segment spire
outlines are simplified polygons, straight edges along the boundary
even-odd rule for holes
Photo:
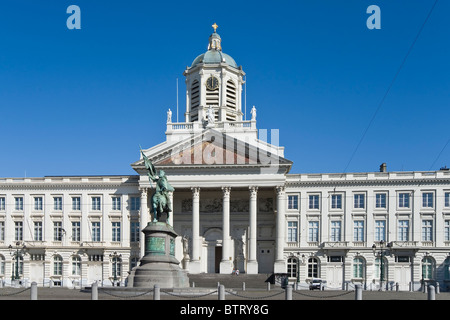
[[[221,45],[221,39],[219,35],[216,31],[218,27],[218,26],[215,22],[212,26],[214,30],[213,34],[210,35],[209,40],[208,50],[213,50],[220,51],[222,50]]]

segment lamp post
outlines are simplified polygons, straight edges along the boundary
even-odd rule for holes
[[[374,243],[372,247],[373,252],[374,256],[379,258],[380,260],[380,289],[378,290],[382,291],[384,278],[384,257],[391,254],[390,253],[391,243],[386,243],[382,240],[378,243],[379,249],[379,251],[377,251],[377,244]]]
[[[11,245],[8,246],[11,255],[15,261],[15,268],[13,268],[11,277],[12,281],[18,280],[20,279],[19,268],[19,260],[25,255],[26,251],[26,246],[25,244],[20,242],[21,241],[17,241],[14,247]]]
[[[113,263],[113,287],[117,280],[118,280],[117,275],[117,271],[118,259],[122,258],[121,257],[121,254],[118,254],[115,250],[113,253],[109,255],[110,258]]]

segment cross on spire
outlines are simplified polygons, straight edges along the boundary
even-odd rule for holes
[[[212,26],[214,29],[215,34],[216,32],[216,28],[217,30],[218,26],[215,22]]]

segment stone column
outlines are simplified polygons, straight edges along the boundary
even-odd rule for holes
[[[231,187],[222,187],[223,195],[223,213],[222,220],[223,229],[222,252],[222,259],[220,265],[220,274],[231,274],[233,268],[231,259],[230,250],[230,195]]]
[[[140,229],[143,230],[147,225],[150,220],[149,214],[148,201],[148,188],[142,188],[140,189],[141,193],[141,197],[140,216]],[[140,253],[141,259],[145,254],[145,238],[143,234],[140,234]]]
[[[286,263],[284,257],[285,233],[285,210],[286,200],[285,187],[283,186],[276,187],[277,195],[277,205],[276,228],[276,254],[274,266],[274,273],[286,273]]]
[[[249,254],[247,264],[247,274],[258,274],[257,249],[257,191],[258,187],[254,186],[249,187],[250,192],[249,215],[249,226],[250,224],[249,233],[249,251],[248,249]]]
[[[191,188],[193,197],[192,214],[192,255],[190,263],[190,273],[201,273],[200,254],[201,256],[200,247],[200,187],[195,187]]]

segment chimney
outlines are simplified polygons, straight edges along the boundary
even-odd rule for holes
[[[380,166],[380,172],[387,172],[387,165],[386,163],[382,163]]]

